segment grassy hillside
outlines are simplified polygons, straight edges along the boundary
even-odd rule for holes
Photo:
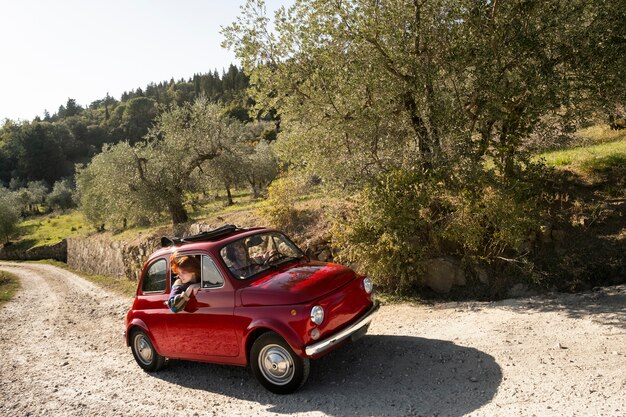
[[[584,145],[568,149],[544,153],[538,155],[538,159],[543,159],[547,165],[562,169],[567,169],[575,172],[581,175],[589,175],[595,173],[602,173],[615,167],[626,166],[626,130],[616,131],[610,130],[608,127],[596,126],[581,131],[577,134]]]
[[[19,224],[19,229],[20,239],[15,242],[13,248],[19,248],[25,250],[34,247],[45,245],[52,245],[58,243],[66,238],[85,235],[94,231],[86,222],[83,216],[79,211],[75,210],[64,214],[52,214],[28,218]]]
[[[64,214],[54,214],[30,218],[20,223],[20,238],[14,243],[13,248],[20,248],[24,250],[38,246],[55,244],[65,238],[72,237],[85,236],[96,232],[95,228],[89,224],[78,209]],[[266,204],[264,199],[254,199],[251,193],[246,190],[238,190],[232,193],[235,204],[227,206],[224,198],[212,198],[188,207],[190,217],[196,222],[204,222],[217,227],[224,224],[234,224],[242,226],[270,225],[260,214],[260,209]],[[151,234],[156,233],[171,234],[171,225],[166,219],[162,223],[148,227],[136,227],[114,233],[114,238],[122,240],[131,240],[139,234]],[[299,198],[298,208],[302,210],[319,211],[332,204],[331,198],[320,193],[313,193]]]

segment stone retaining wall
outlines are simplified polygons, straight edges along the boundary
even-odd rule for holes
[[[130,242],[114,239],[108,234],[92,235],[87,238],[68,238],[68,251],[67,262],[69,267],[90,274],[100,275],[137,280],[147,256],[160,246],[160,241],[158,237],[150,236]]]

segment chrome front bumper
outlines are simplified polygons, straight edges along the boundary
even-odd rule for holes
[[[370,310],[357,322],[345,329],[321,341],[306,347],[305,351],[306,355],[310,357],[315,356],[329,349],[353,335],[366,326],[369,325],[378,310],[381,304],[376,300]]]

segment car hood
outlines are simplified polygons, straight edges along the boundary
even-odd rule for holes
[[[241,290],[241,301],[244,306],[275,305],[291,305],[305,303],[325,295],[343,286],[355,278],[355,273],[350,269],[339,264],[316,262],[302,262],[271,274],[262,278]]]

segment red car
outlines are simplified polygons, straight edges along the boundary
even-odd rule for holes
[[[308,376],[310,359],[318,358],[346,342],[364,336],[380,304],[373,299],[371,280],[342,265],[312,261],[288,238],[279,231],[263,228],[242,229],[230,225],[187,238],[162,238],[162,247],[150,256],[144,266],[133,305],[126,317],[125,337],[139,366],[148,371],[157,371],[170,358],[243,366],[250,365],[255,376],[263,386],[274,393],[285,394],[293,392],[304,384]],[[173,313],[167,305],[171,287],[176,278],[170,268],[170,256],[175,252],[181,256],[196,256],[201,265],[200,289],[189,300],[182,311]],[[245,248],[247,264],[242,267],[231,259],[235,249]]]

